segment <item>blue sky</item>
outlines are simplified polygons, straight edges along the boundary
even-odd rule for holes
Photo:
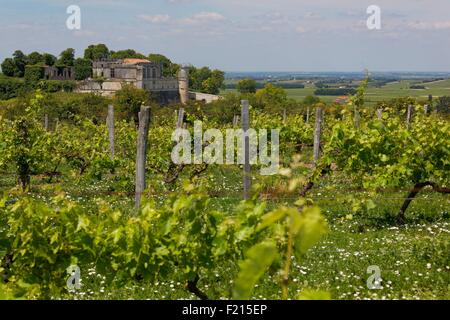
[[[175,62],[209,66],[229,71],[359,71],[367,68],[372,71],[450,71],[450,0],[444,0],[218,0],[39,0],[0,0],[0,60],[10,55],[17,48],[27,53],[34,51],[45,51],[57,54],[67,47],[74,47],[78,55],[82,55],[85,47],[94,43],[104,43],[112,50],[132,48],[146,54],[155,52],[165,54]],[[69,5],[78,5],[81,9],[81,31],[68,30],[65,23],[68,17],[66,10]],[[381,8],[382,30],[369,30],[366,26],[368,5],[377,5]]]

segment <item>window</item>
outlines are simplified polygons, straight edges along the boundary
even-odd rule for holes
[[[156,70],[154,67],[152,70],[152,77],[155,78],[156,78]]]
[[[115,78],[115,69],[113,68],[111,68],[110,72],[111,78]]]

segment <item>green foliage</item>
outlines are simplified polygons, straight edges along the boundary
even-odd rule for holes
[[[317,98],[319,97],[309,95],[304,98],[302,102],[304,105],[311,106],[316,104],[320,102],[320,98]]]
[[[57,66],[74,66],[75,56],[75,49],[71,48],[69,48],[61,52],[59,58],[56,63]]]
[[[233,294],[233,298],[238,299],[249,299],[256,284],[266,271],[274,262],[278,255],[277,242],[279,247],[286,249],[286,258],[285,265],[283,269],[283,279],[281,283],[283,288],[283,298],[288,299],[288,285],[293,248],[297,254],[297,257],[301,257],[308,250],[313,247],[328,230],[326,221],[320,213],[319,208],[308,206],[304,207],[306,201],[300,200],[296,203],[302,207],[301,213],[297,208],[280,207],[271,211],[260,218],[256,229],[256,233],[264,231],[264,240],[247,251],[247,259],[240,264],[240,271],[235,283]]]
[[[272,242],[263,242],[256,245],[249,249],[246,255],[246,260],[240,263],[240,272],[235,282],[233,293],[233,299],[242,300],[249,300],[254,287],[270,266],[277,257],[278,254],[276,244]]]
[[[25,72],[25,66],[27,65],[28,61],[27,57],[22,51],[18,50],[16,50],[13,54],[13,61],[15,69],[14,70],[14,76],[17,77],[23,77]]]
[[[295,239],[295,246],[297,253],[299,256],[305,253],[318,242],[321,237],[326,233],[328,229],[326,221],[324,217],[320,214],[320,210],[316,206],[311,208],[307,208],[301,213],[300,217],[294,216],[292,224],[294,224],[293,231],[296,234]]]
[[[25,73],[24,78],[26,85],[30,87],[30,88],[34,88],[39,81],[44,78],[44,68],[40,65],[27,65],[25,68]]]
[[[26,56],[22,51],[18,50],[14,52],[14,53],[12,58],[6,58],[3,62],[1,66],[4,74],[10,77],[24,77],[26,73],[26,66],[29,65],[33,66],[38,65],[44,66],[45,65],[52,66],[56,63],[56,58],[52,55],[47,53],[41,54],[37,52],[33,52]]]
[[[92,61],[109,58],[110,52],[108,48],[105,44],[98,44],[96,45],[90,45],[85,49],[84,54],[84,59],[90,60]]]
[[[299,295],[297,299],[298,300],[331,300],[331,295],[330,293],[326,291],[314,290],[308,289],[304,289]]]
[[[4,74],[11,77],[23,77],[25,72],[25,67],[28,63],[28,59],[26,55],[21,51],[17,50],[13,53],[12,58],[6,58],[1,65],[3,74]]]
[[[53,93],[62,91],[65,92],[73,92],[76,87],[76,83],[75,81],[63,80],[40,80],[37,86],[42,92]]]
[[[366,77],[361,83],[356,92],[357,93],[351,93],[355,95],[352,98],[352,102],[356,109],[357,110],[363,107],[364,105],[364,98],[367,87],[370,79],[368,71],[366,69]]]
[[[22,79],[14,78],[0,78],[0,100],[6,100],[14,98],[20,95],[24,90],[25,84],[23,80]]]
[[[444,114],[450,114],[450,96],[442,96],[444,97],[439,97],[438,104],[437,102],[436,108],[437,112]]]
[[[7,232],[1,234],[0,242],[6,243],[6,251],[14,256],[14,260],[8,271],[8,286],[19,291],[24,290],[28,297],[48,298],[52,296],[64,296],[66,292],[65,281],[66,277],[65,270],[70,265],[95,263],[97,270],[109,275],[108,281],[115,279],[119,281],[133,277],[153,280],[158,275],[163,278],[171,275],[175,272],[181,272],[186,281],[191,281],[206,268],[222,263],[226,252],[215,250],[219,239],[230,232],[217,230],[221,225],[232,231],[233,223],[221,224],[226,217],[222,213],[211,210],[206,196],[187,184],[183,193],[170,196],[163,206],[157,206],[152,202],[145,203],[137,216],[124,217],[119,211],[110,210],[102,201],[97,205],[94,212],[86,212],[84,208],[66,199],[63,193],[53,198],[50,206],[22,195],[14,205],[7,205],[6,199],[0,202],[0,210],[8,226]],[[232,241],[225,249],[235,251]]]
[[[255,93],[256,91],[256,87],[257,85],[255,80],[250,78],[245,79],[241,80],[237,83],[236,89],[242,94],[245,93]]]
[[[166,77],[175,77],[180,67],[178,64],[174,64],[170,59],[165,56],[161,54],[155,54],[153,53],[148,55],[148,60],[149,60],[156,63],[160,63],[162,68],[162,75]]]
[[[307,285],[340,293],[347,293],[348,287],[339,290],[333,287],[337,267],[349,266],[349,272],[364,277],[366,265],[371,258],[351,254],[365,246],[372,250],[380,249],[381,257],[393,264],[401,258],[376,246],[379,240],[377,230],[361,234],[354,218],[339,206],[343,198],[352,211],[373,210],[380,204],[375,200],[351,198],[343,192],[329,191],[334,207],[325,211],[330,224],[333,213],[339,217],[331,229],[345,228],[347,233],[333,231],[322,245],[316,245],[327,230],[327,222],[310,200],[301,200],[292,205],[282,197],[275,202],[265,203],[258,188],[255,198],[238,204],[219,198],[222,182],[215,179],[215,174],[228,178],[235,168],[240,182],[240,168],[207,167],[202,176],[194,174],[198,166],[187,166],[175,183],[170,186],[162,182],[172,164],[169,159],[172,146],[171,136],[174,126],[173,108],[160,108],[149,133],[149,153],[146,165],[150,185],[146,193],[153,201],[145,200],[139,212],[132,210],[129,199],[134,190],[136,127],[129,120],[129,107],[134,104],[139,107],[142,102],[132,94],[122,100],[125,111],[119,108],[116,123],[116,159],[111,160],[108,153],[107,129],[104,123],[106,107],[111,101],[101,96],[58,93],[34,97],[31,101],[18,99],[17,110],[22,103],[27,109],[8,120],[0,118],[0,167],[28,177],[43,173],[48,174],[35,183],[29,195],[10,189],[0,201],[0,260],[7,255],[14,257],[12,265],[0,268],[0,277],[7,277],[9,282],[2,286],[7,298],[25,295],[29,298],[71,298],[64,283],[67,279],[66,268],[75,263],[84,268],[91,266],[106,276],[105,285],[109,289],[115,282],[120,288],[134,280],[139,289],[152,286],[155,281],[176,281],[191,284],[201,277],[201,284],[215,283],[207,293],[213,297],[249,298],[259,295],[263,285],[273,288],[273,298],[279,298],[278,285],[283,289],[283,298],[300,299],[330,299],[329,292],[306,290]],[[345,176],[345,184],[369,191],[387,187],[405,187],[416,181],[430,180],[448,186],[450,127],[447,119],[433,115],[423,116],[422,106],[417,106],[410,129],[406,129],[404,113],[400,117],[390,106],[385,106],[383,120],[378,121],[372,110],[363,109],[360,129],[353,128],[347,109],[342,111],[343,120],[326,115],[323,130],[323,157],[314,172],[316,183],[324,168],[333,167],[328,183],[334,186],[337,178]],[[284,123],[280,112],[277,116],[252,109],[251,128],[280,128],[280,152],[288,159],[297,159],[281,177],[271,178],[284,193],[288,188],[296,193],[308,170],[295,154],[305,146],[312,144],[314,125],[313,112],[309,123],[305,123],[302,113],[290,114]],[[230,95],[226,101],[204,106],[196,102],[186,107],[188,126],[196,119],[204,119],[204,128],[218,128],[222,131],[230,127],[232,116],[239,113],[239,95]],[[429,242],[425,255],[415,237],[416,229],[408,229],[415,241],[411,255],[402,250],[402,258],[416,256],[423,268],[431,257],[445,268],[446,244]],[[355,265],[348,265],[330,258],[325,246],[346,247],[347,241],[352,251],[338,252],[339,256],[355,260]],[[76,191],[65,195],[43,181],[59,171],[62,176],[57,180]],[[42,129],[42,117],[45,112],[62,120],[56,130],[47,132]],[[84,195],[78,196],[83,184],[96,193],[86,206]],[[403,229],[384,242],[391,245],[405,235]],[[234,290],[222,283],[234,278],[238,266],[240,270],[234,282]],[[297,280],[299,266],[307,267],[308,274]],[[109,192],[101,201],[95,197],[102,191]],[[444,271],[439,284],[446,289]],[[318,284],[316,274],[323,275],[322,285]],[[182,178],[190,178],[194,184],[185,183]],[[317,262],[323,264],[324,268],[314,268]],[[426,257],[418,259],[416,252],[420,252]],[[38,187],[45,192],[35,193]]]
[[[28,55],[28,63],[29,65],[33,65],[42,64],[43,62],[43,57],[40,53],[36,52],[33,52]]]
[[[256,103],[260,108],[266,108],[283,105],[287,102],[287,94],[285,90],[281,88],[277,87],[272,84],[266,84],[264,88],[257,91],[255,95]]]
[[[44,53],[42,56],[42,61],[45,65],[49,66],[53,66],[56,62],[57,58],[53,55],[48,53]]]
[[[17,119],[11,123],[2,123],[3,128],[1,138],[2,143],[1,148],[0,167],[7,167],[11,162],[14,166],[22,188],[26,189],[29,187],[31,175],[43,167],[46,161],[45,155],[42,151],[44,146],[47,142],[47,136],[44,134],[42,126],[35,120],[35,115],[38,113],[41,106],[42,95],[38,94],[27,109],[25,115]]]
[[[138,114],[140,107],[144,105],[148,105],[150,97],[148,92],[142,89],[139,89],[131,85],[123,85],[122,89],[117,91],[115,95],[115,100],[116,104],[119,108],[119,112],[127,119],[130,119],[130,117],[134,117],[137,122],[138,120]]]
[[[448,173],[450,169],[450,150],[447,145],[450,140],[450,126],[448,121],[432,117],[425,117],[421,112],[416,112],[410,130],[405,124],[405,117],[398,118],[388,113],[395,110],[385,109],[383,121],[369,120],[358,130],[345,123],[337,123],[333,128],[333,132],[330,141],[325,147],[323,162],[329,164],[334,163],[354,181],[370,189],[413,185],[420,182],[432,181],[440,185],[446,185],[450,182]]]
[[[207,67],[197,68],[193,66],[189,66],[189,86],[192,91],[195,91],[212,94],[219,94],[220,90],[224,85],[224,72],[219,70],[212,70]]]
[[[122,59],[131,58],[146,59],[146,56],[140,53],[139,53],[132,49],[125,49],[127,50],[111,51],[110,54],[110,58],[113,59]]]
[[[84,80],[92,76],[92,62],[88,59],[78,58],[74,61],[74,65],[75,79],[78,80]]]
[[[357,91],[355,89],[351,88],[319,88],[321,89],[316,89],[314,92],[315,95],[328,96],[334,96],[353,95],[357,93]]]
[[[1,65],[2,73],[7,76],[12,77],[16,74],[16,67],[13,59],[11,58],[6,58],[2,63]]]
[[[383,108],[387,107],[397,114],[397,115],[404,114],[407,109],[408,105],[414,105],[416,104],[416,100],[414,98],[410,97],[398,97],[400,98],[395,98],[388,101],[385,101],[377,106]]]

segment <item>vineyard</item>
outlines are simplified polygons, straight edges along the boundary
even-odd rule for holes
[[[171,154],[175,143],[171,136],[176,128],[185,128],[193,133],[195,121],[202,121],[203,130],[217,129],[225,135],[226,130],[241,126],[240,109],[232,119],[205,113],[199,106],[172,109],[156,117],[156,108],[150,107],[147,131],[141,109],[141,123],[115,116],[112,106],[108,116],[97,122],[79,115],[68,121],[56,122],[41,115],[46,98],[38,91],[23,114],[10,119],[0,117],[0,277],[0,298],[65,299],[450,299],[450,121],[447,117],[419,104],[397,108],[386,105],[383,109],[363,108],[357,94],[349,105],[339,110],[330,110],[319,104],[307,112],[270,113],[250,106],[248,124],[254,130],[279,129],[280,170],[277,175],[260,175],[261,165],[219,164],[205,163],[180,165],[172,163]],[[81,285],[70,288],[67,283],[73,266],[79,266]],[[242,187],[247,174],[250,178],[247,196]],[[139,144],[144,152],[139,158]]]

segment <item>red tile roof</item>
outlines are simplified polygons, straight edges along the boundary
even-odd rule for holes
[[[124,64],[133,64],[146,63],[150,63],[150,61],[146,59],[129,58],[125,59],[123,61]]]

